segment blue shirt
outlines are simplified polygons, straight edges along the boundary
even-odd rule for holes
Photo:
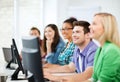
[[[76,46],[75,50],[74,51],[73,58],[72,62],[75,64],[77,73],[80,73],[84,71],[85,71],[86,68],[90,66],[93,66],[94,56],[96,51],[98,47],[93,41],[90,41],[88,45],[87,45],[84,49],[80,54],[80,49]],[[80,63],[82,63],[82,68],[81,66],[82,70],[81,72],[80,66]],[[81,57],[81,62],[79,62],[79,60]]]
[[[58,64],[60,65],[64,65],[69,64],[72,60],[74,50],[75,46],[76,45],[72,42],[70,43],[69,43],[68,47],[67,44],[65,45],[58,58]]]
[[[65,44],[65,43],[62,39],[61,37],[60,40],[56,48],[56,52],[52,52],[48,54],[47,55],[45,59],[48,63],[57,64],[58,64],[58,57]]]

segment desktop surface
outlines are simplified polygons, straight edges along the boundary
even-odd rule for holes
[[[14,72],[16,70],[11,70],[6,68],[6,63],[2,64],[0,64],[0,76],[11,76]]]
[[[11,77],[8,77],[6,81],[7,82],[28,82],[28,80],[11,80]]]
[[[77,73],[73,72],[71,73],[52,73],[52,75],[57,76],[66,76],[75,74]]]
[[[11,76],[8,76],[6,82],[28,82],[28,80],[26,78],[25,74],[21,73],[23,72],[21,70],[18,75],[18,78],[20,79],[16,80],[11,80]]]

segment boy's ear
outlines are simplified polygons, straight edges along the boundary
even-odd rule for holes
[[[86,33],[85,35],[87,39],[88,39],[92,38],[90,37],[90,33]]]

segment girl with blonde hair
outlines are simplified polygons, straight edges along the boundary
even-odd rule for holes
[[[84,82],[120,82],[120,37],[118,29],[116,20],[114,16],[112,14],[108,13],[98,13],[96,14],[95,14],[92,24],[90,26],[91,37],[99,41],[100,45],[101,45],[99,49],[97,51],[95,57],[94,64],[94,68],[92,78],[87,81]]]

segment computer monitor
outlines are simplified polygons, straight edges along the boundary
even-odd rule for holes
[[[3,52],[5,61],[8,63],[12,60],[12,57],[11,48],[5,47],[2,48]]]
[[[40,49],[39,40],[36,36],[26,36],[22,38],[22,43],[23,47],[22,52],[23,65],[25,69],[29,71],[31,74],[32,72],[33,77],[32,75],[33,78],[32,81],[30,80],[28,80],[29,82],[44,82],[43,74],[42,67],[42,62]]]
[[[16,62],[17,64],[16,59],[13,54],[12,48],[8,47],[2,47],[3,52],[5,61],[7,62],[6,68],[12,69],[16,69],[10,65],[12,64],[10,63],[15,63],[16,65]]]
[[[11,80],[20,80],[25,78],[18,78],[18,75],[21,70],[23,74],[25,73],[23,68],[21,60],[19,54],[16,44],[15,39],[12,39],[12,43],[11,48],[14,54],[13,54],[17,61],[18,65],[18,67],[12,75],[11,78]]]

